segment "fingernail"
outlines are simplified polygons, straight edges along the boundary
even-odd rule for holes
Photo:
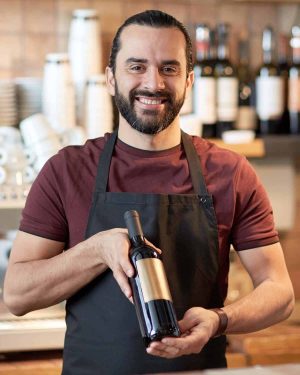
[[[126,271],[126,273],[128,277],[132,277],[134,274],[133,270],[130,269]]]

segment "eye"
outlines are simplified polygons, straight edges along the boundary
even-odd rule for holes
[[[130,65],[128,68],[129,71],[135,73],[140,73],[145,71],[145,67],[143,65],[137,64],[133,64],[135,65]]]
[[[179,72],[179,67],[174,65],[166,65],[161,68],[162,72],[167,75],[177,75]]]

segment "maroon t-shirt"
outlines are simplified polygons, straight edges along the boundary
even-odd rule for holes
[[[237,251],[268,245],[278,241],[278,235],[274,227],[272,209],[265,191],[253,169],[245,157],[221,148],[199,137],[192,137],[195,148],[201,159],[201,165],[207,188],[213,199],[217,219],[221,271],[219,277],[225,293],[228,268],[228,255],[231,243]],[[23,211],[19,230],[49,239],[66,242],[66,249],[84,240],[85,231],[94,188],[99,156],[110,134],[106,134],[104,138],[99,138],[87,141],[84,146],[67,146],[47,162],[32,186]],[[167,194],[181,194],[194,193],[186,159],[182,144],[164,151],[147,151],[134,148],[118,140],[114,152],[110,168],[108,192],[127,192]]]

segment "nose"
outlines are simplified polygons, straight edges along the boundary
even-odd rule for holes
[[[163,77],[158,69],[153,67],[148,69],[147,70],[144,76],[144,80],[143,85],[145,89],[153,91],[165,89],[165,84],[164,77]]]

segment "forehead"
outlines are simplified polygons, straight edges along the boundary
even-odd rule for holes
[[[124,61],[130,57],[144,58],[148,60],[153,59],[160,61],[161,60],[171,60],[175,59],[184,64],[186,63],[186,44],[184,35],[180,30],[174,27],[169,28],[163,27],[155,27],[136,25],[130,25],[122,31],[120,39],[120,49],[117,56],[117,61]]]

